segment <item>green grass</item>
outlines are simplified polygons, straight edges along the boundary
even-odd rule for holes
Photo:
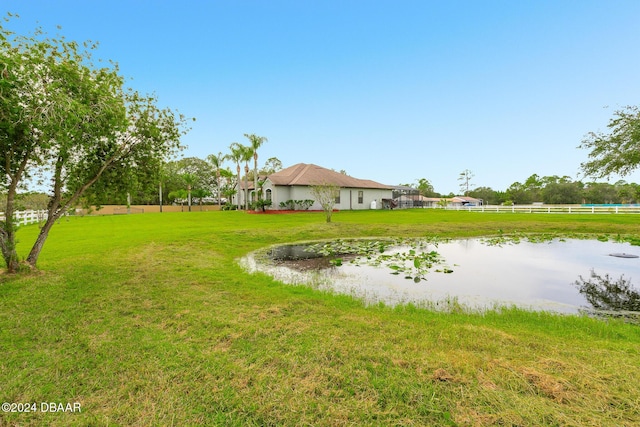
[[[234,260],[250,251],[275,243],[338,237],[403,236],[473,236],[515,232],[591,234],[597,236],[640,238],[637,215],[606,215],[492,214],[416,210],[408,211],[338,212],[332,224],[324,223],[323,214],[251,215],[240,212],[201,212],[70,218],[55,225],[39,261],[40,272],[16,277],[0,276],[0,395],[2,402],[40,402],[80,402],[82,413],[0,413],[0,425],[100,426],[217,425],[241,426],[442,425],[478,426],[493,425],[631,426],[640,424],[640,327],[623,323],[508,309],[480,314],[435,312],[412,307],[367,306],[349,297],[318,292],[303,286],[286,286],[264,275],[244,273]],[[24,257],[37,232],[36,225],[19,230],[19,250]]]

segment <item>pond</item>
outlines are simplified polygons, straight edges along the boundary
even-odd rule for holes
[[[564,313],[576,313],[586,308],[638,310],[637,301],[629,303],[628,295],[617,296],[605,295],[611,289],[625,288],[637,297],[631,282],[640,279],[640,247],[624,243],[577,239],[555,239],[537,243],[526,240],[490,239],[461,239],[444,241],[414,240],[410,242],[369,240],[363,241],[343,241],[315,244],[288,245],[269,249],[264,256],[245,258],[244,264],[254,270],[260,270],[288,283],[304,283],[320,288],[353,295],[370,303],[383,302],[390,305],[405,303],[434,307],[456,304],[475,309],[514,305],[523,308]],[[623,302],[616,306],[611,299]],[[601,293],[593,298],[593,291]]]

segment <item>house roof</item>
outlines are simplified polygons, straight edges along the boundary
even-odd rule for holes
[[[392,187],[370,180],[359,179],[312,164],[299,163],[270,175],[268,179],[276,185],[291,186],[301,186],[318,185],[323,183],[336,185],[340,187],[347,188],[393,189]]]

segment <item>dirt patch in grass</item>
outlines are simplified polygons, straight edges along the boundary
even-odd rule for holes
[[[432,379],[437,381],[444,382],[454,382],[456,383],[461,382],[459,378],[450,373],[446,370],[442,368],[440,368],[435,370],[432,376]]]
[[[558,403],[568,403],[569,399],[569,393],[566,386],[564,384],[553,377],[547,374],[539,372],[534,369],[525,367],[520,370],[525,379],[540,393],[552,399]]]

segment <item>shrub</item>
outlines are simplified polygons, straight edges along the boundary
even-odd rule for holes
[[[282,202],[280,203],[280,207],[284,209],[291,210],[295,210],[295,201],[293,200],[288,200],[284,202]]]
[[[301,210],[307,210],[314,204],[314,200],[308,199],[304,200],[297,200],[295,201],[295,205]]]
[[[270,200],[265,200],[261,199],[252,203],[252,209],[256,209],[254,210],[260,209],[264,212],[266,207],[268,207],[272,205],[272,201]]]

